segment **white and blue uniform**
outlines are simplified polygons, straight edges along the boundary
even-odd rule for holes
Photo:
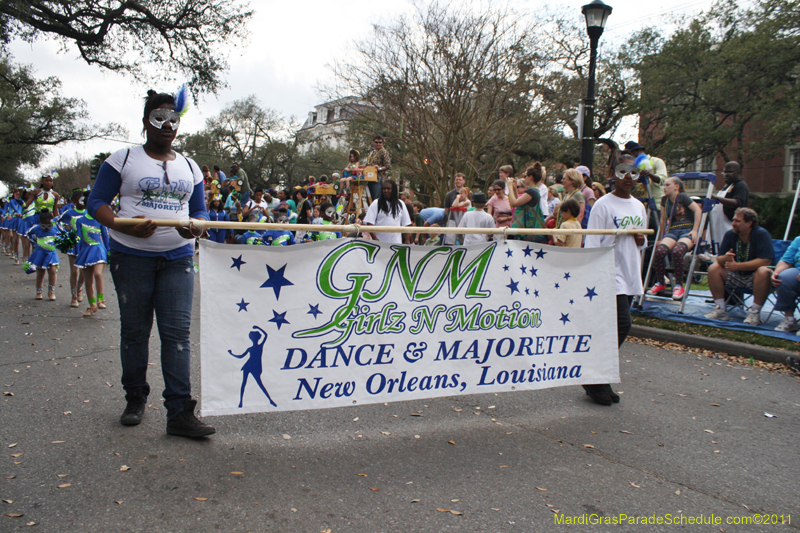
[[[295,236],[293,232],[280,230],[268,230],[263,233],[262,239],[264,244],[274,246],[287,246],[296,244]]]
[[[107,229],[96,220],[88,214],[77,220],[76,228],[79,238],[77,249],[77,257],[74,265],[80,268],[85,268],[96,264],[108,262],[108,253],[109,239]]]
[[[38,269],[47,269],[51,266],[59,266],[59,259],[54,241],[57,235],[57,229],[53,225],[49,230],[45,230],[38,224],[31,227],[25,236],[34,244],[34,249],[28,261],[32,265]]]
[[[86,215],[86,210],[84,209],[80,210],[72,207],[59,216],[57,220],[62,230],[66,232],[71,231],[77,233],[77,224],[78,220]],[[77,245],[66,252],[68,256],[77,256],[77,251],[78,245]]]
[[[35,204],[32,201],[31,204],[27,206],[22,205],[21,214],[21,218],[18,219],[16,231],[20,235],[24,237],[34,224],[34,221],[37,213],[36,212]]]

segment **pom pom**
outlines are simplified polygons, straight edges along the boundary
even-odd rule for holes
[[[635,166],[641,170],[652,170],[653,166],[648,155],[644,154],[640,154],[635,161]]]
[[[78,243],[78,237],[76,232],[72,231],[68,231],[60,230],[54,240],[54,244],[59,251],[63,253],[66,253],[76,247]]]
[[[26,274],[32,274],[36,272],[36,268],[33,264],[28,261],[25,261],[22,266]]]
[[[188,110],[189,106],[189,97],[187,85],[183,84],[178,91],[174,96],[175,100],[175,111],[178,112],[181,117],[185,115]]]

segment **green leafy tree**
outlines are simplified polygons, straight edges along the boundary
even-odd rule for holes
[[[232,0],[4,0],[0,4],[0,38],[5,44],[15,37],[31,42],[41,37],[51,37],[60,41],[65,49],[74,44],[84,61],[107,69],[131,74],[141,80],[147,78],[145,65],[156,66],[160,76],[188,79],[194,92],[203,91],[215,92],[224,85],[219,75],[227,68],[224,50],[246,37],[246,24],[252,14],[246,3]]]
[[[82,100],[60,96],[60,81],[56,78],[36,79],[30,67],[14,64],[9,57],[0,55],[0,180],[8,185],[21,185],[20,165],[37,166],[49,147],[68,141],[85,141],[99,137],[122,134],[121,126],[112,124],[101,126],[87,123],[88,115],[85,104]]]
[[[648,144],[656,152],[675,162],[720,155],[727,161],[772,157],[777,148],[790,143],[800,135],[800,36],[800,3],[796,0],[761,0],[744,10],[731,1],[721,2],[680,29],[667,40],[657,53],[644,57],[638,65],[642,80],[641,101],[638,108]]]

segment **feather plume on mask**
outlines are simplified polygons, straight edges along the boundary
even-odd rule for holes
[[[185,115],[189,108],[189,91],[186,84],[182,84],[178,91],[174,96],[175,100],[175,111],[182,117]]]

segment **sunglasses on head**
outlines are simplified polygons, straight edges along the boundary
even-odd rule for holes
[[[172,130],[176,130],[180,122],[180,114],[173,110],[161,108],[158,108],[151,111],[149,115],[149,121],[151,125],[158,129],[162,129],[164,125],[168,125]]]

